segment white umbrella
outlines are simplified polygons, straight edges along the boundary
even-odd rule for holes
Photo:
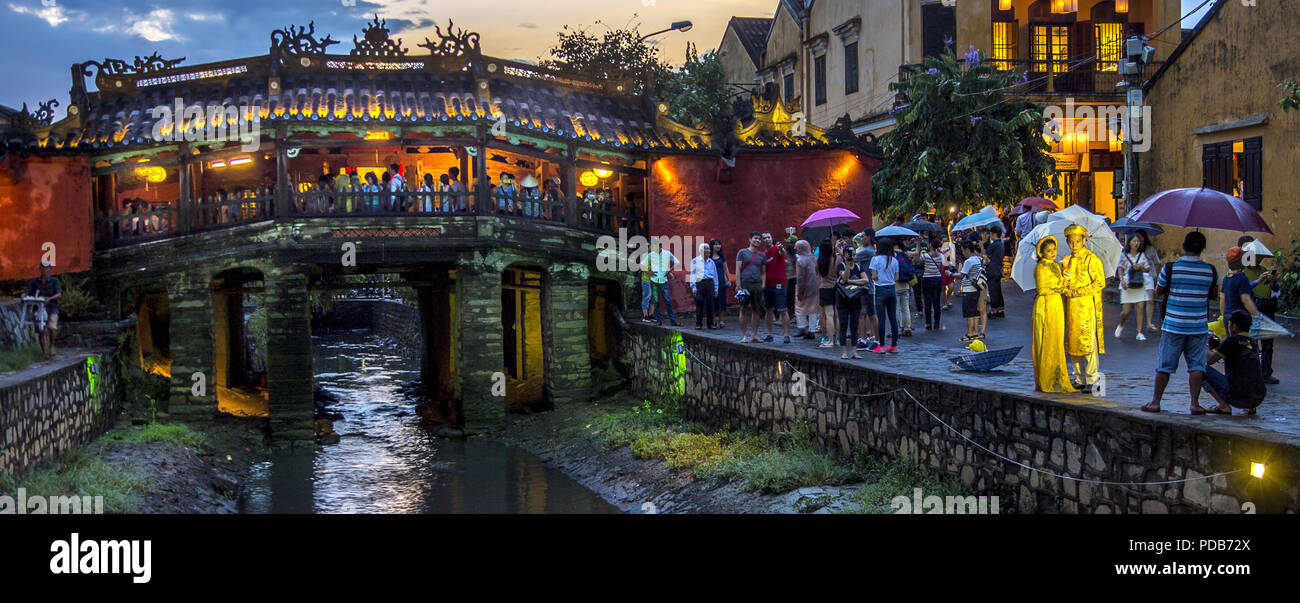
[[[1258,265],[1258,258],[1270,257],[1274,257],[1272,251],[1260,241],[1257,239],[1249,242],[1242,247],[1243,255],[1243,264],[1249,266],[1254,266]],[[1248,262],[1248,259],[1253,260]]]
[[[889,226],[875,233],[875,237],[917,237],[921,236],[916,232],[903,226]]]
[[[1085,247],[1097,255],[1102,262],[1104,274],[1108,277],[1114,273],[1123,254],[1122,246],[1101,217],[1076,206],[1049,215],[1047,222],[1037,226],[1020,241],[1012,270],[1012,278],[1025,291],[1037,288],[1034,270],[1038,260],[1036,252],[1037,243],[1050,234],[1057,239],[1057,262],[1071,254],[1064,231],[1069,225],[1078,224],[1086,229]],[[1075,217],[1076,221],[1057,217],[1062,215]]]

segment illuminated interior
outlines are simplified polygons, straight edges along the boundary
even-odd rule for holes
[[[538,406],[544,401],[544,352],[542,338],[541,315],[542,273],[538,270],[512,268],[503,271],[501,296],[502,310],[501,320],[503,336],[502,344],[505,363],[505,371],[508,380],[506,402],[507,408],[522,406]]]

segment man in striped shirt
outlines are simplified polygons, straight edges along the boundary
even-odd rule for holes
[[[1208,411],[1199,405],[1199,396],[1206,363],[1208,337],[1209,301],[1217,298],[1217,272],[1213,266],[1203,261],[1199,257],[1206,245],[1206,237],[1195,231],[1187,234],[1183,243],[1184,256],[1161,270],[1157,282],[1157,293],[1169,295],[1163,323],[1153,400],[1141,409],[1148,412],[1159,412],[1161,399],[1171,374],[1176,371],[1181,358],[1186,358],[1191,399],[1189,410],[1192,415],[1203,415]]]

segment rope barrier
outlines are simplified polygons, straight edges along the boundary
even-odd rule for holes
[[[841,396],[860,398],[866,398],[889,395],[902,392],[915,404],[941,425],[976,448],[1002,461],[1045,475],[1075,482],[1099,485],[1130,486],[1134,487],[1168,485],[1211,479],[1239,473],[1246,470],[1241,469],[1193,478],[1147,482],[1123,482],[1080,478],[1061,474],[1031,466],[998,453],[975,441],[944,421],[936,414],[919,401],[907,388],[897,388],[892,390],[862,394],[856,394],[840,391],[817,382],[809,378],[790,362],[780,359],[777,366],[787,366],[796,371],[803,374],[806,381],[822,389]],[[718,375],[734,379],[752,378],[756,375],[739,376],[727,374],[712,367],[698,358],[691,349],[683,344],[678,344],[678,350],[686,353],[696,362],[706,369]],[[849,417],[859,420],[869,420],[869,417]]]

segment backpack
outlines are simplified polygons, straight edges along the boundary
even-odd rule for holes
[[[909,257],[904,254],[900,253],[898,259],[899,266],[898,269],[898,278],[895,280],[900,283],[907,283],[912,281],[916,276],[916,271]]]

